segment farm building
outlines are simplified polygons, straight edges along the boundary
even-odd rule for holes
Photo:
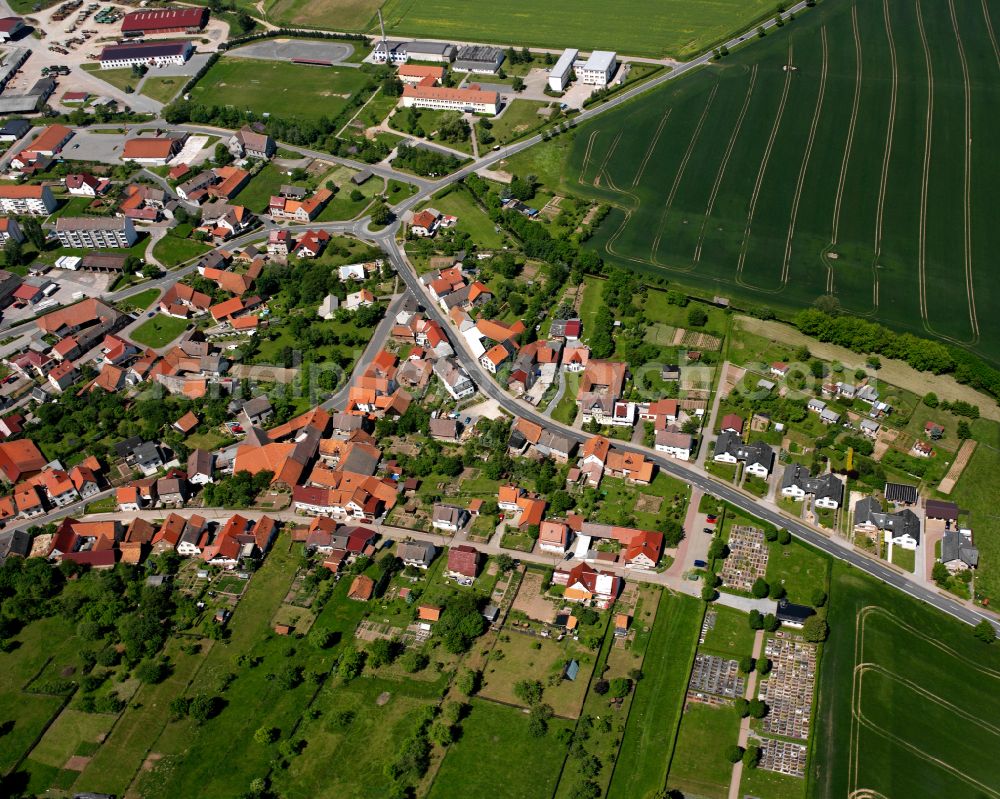
[[[129,13],[124,16],[121,29],[126,36],[132,35],[151,34],[203,29],[207,25],[209,18],[209,10],[203,6],[195,8],[171,9],[161,9]]]

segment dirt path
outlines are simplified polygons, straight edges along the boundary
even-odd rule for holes
[[[1000,422],[1000,407],[994,400],[970,387],[959,383],[951,375],[936,375],[916,370],[903,361],[881,358],[882,365],[878,372],[879,379],[922,396],[931,391],[937,394],[939,398],[951,401],[961,400],[979,406],[982,417]],[[750,317],[738,316],[735,321],[743,330],[791,346],[805,345],[814,356],[824,360],[839,361],[847,367],[864,367],[865,356],[836,345],[820,342],[801,333],[790,326],[779,322],[758,320]]]
[[[961,446],[949,470],[939,485],[938,490],[944,494],[950,494],[968,463],[976,447],[977,443],[974,439],[967,439]]]

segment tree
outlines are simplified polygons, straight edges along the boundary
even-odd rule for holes
[[[823,606],[826,603],[827,597],[826,591],[820,588],[813,589],[811,596],[811,602],[813,606],[818,608]]]
[[[786,594],[786,590],[782,585],[775,583],[769,587],[768,597],[775,600],[779,600],[784,598]]]
[[[775,632],[780,626],[780,622],[774,614],[769,613],[763,616],[763,629],[769,632]]]
[[[318,626],[314,626],[310,631],[308,635],[308,640],[311,645],[320,650],[327,649],[335,643],[337,638],[336,634],[332,631],[326,628]]]
[[[702,587],[701,596],[704,602],[712,602],[719,596],[714,586],[707,584]]]
[[[803,635],[807,641],[815,643],[821,643],[827,639],[829,632],[829,628],[825,619],[819,615],[809,616],[804,623],[803,628]]]
[[[21,242],[10,236],[4,246],[4,250],[5,264],[10,267],[15,267],[21,264],[23,256],[23,246]]]
[[[428,730],[428,736],[432,742],[441,747],[447,747],[453,742],[454,738],[453,729],[451,725],[440,719],[436,719],[430,726]]]
[[[278,729],[273,727],[259,727],[254,734],[254,739],[258,744],[267,745],[274,743],[278,739],[279,733]]]
[[[601,795],[601,790],[600,785],[595,782],[591,779],[585,779],[576,784],[571,795],[571,799],[598,799]]]
[[[759,747],[755,745],[749,745],[744,753],[743,759],[743,763],[747,768],[752,769],[756,768],[761,758],[761,751]]]
[[[763,676],[769,674],[773,666],[772,661],[766,657],[762,657],[757,660],[756,669],[759,674]]]
[[[434,636],[443,640],[445,648],[452,654],[460,654],[468,650],[474,640],[485,632],[486,623],[480,611],[475,597],[469,594],[461,594],[449,600],[441,619],[434,626]]]
[[[764,626],[764,620],[762,615],[757,609],[752,609],[749,614],[748,622],[751,629],[756,630],[761,630]]]
[[[514,684],[513,690],[516,697],[526,704],[530,706],[536,705],[541,701],[544,689],[542,683],[537,680],[521,680]]]
[[[222,701],[217,697],[200,694],[191,699],[188,709],[189,715],[199,724],[201,724],[217,715],[220,711],[222,707]]]
[[[750,700],[748,708],[750,716],[756,719],[764,718],[768,712],[768,705],[762,700],[758,699]]]
[[[44,249],[47,241],[47,236],[38,219],[34,217],[27,217],[20,221],[21,230],[26,238],[36,249],[40,251]]]
[[[548,704],[536,704],[531,709],[529,716],[529,722],[528,729],[530,734],[535,737],[542,737],[548,732],[548,721],[553,717],[553,710]]]
[[[972,438],[972,433],[970,425],[964,418],[958,421],[956,434],[959,439],[963,441]]]
[[[480,684],[481,676],[480,672],[472,669],[465,669],[457,679],[456,684],[460,691],[467,696],[472,696],[478,691]]]
[[[790,532],[784,528],[778,531],[778,543],[784,547],[790,543],[792,538]]]
[[[726,754],[728,761],[734,764],[741,761],[744,754],[744,748],[737,745],[731,745],[726,749]]]
[[[741,673],[748,674],[754,670],[755,660],[751,655],[745,655],[738,662],[738,666]]]
[[[234,159],[234,157],[225,144],[220,142],[216,146],[214,150],[214,161],[219,166],[223,166],[231,163]]]
[[[515,76],[512,81],[512,87],[513,91],[517,92],[521,92],[525,88],[525,84],[523,80],[520,76]]]
[[[409,648],[399,660],[399,662],[404,671],[408,673],[415,673],[424,669],[429,663],[429,657],[424,653],[420,651]]]
[[[371,213],[371,220],[373,224],[380,226],[384,226],[389,224],[393,221],[394,215],[390,208],[385,202],[380,200],[374,206]]]
[[[714,537],[710,545],[708,551],[708,556],[710,560],[716,560],[725,559],[729,553],[728,547],[721,537]]]
[[[365,660],[365,653],[352,646],[345,649],[342,653],[339,660],[337,670],[339,676],[346,682],[351,680],[360,675],[363,669]]]
[[[734,707],[739,717],[744,718],[749,715],[749,701],[742,697],[738,697],[734,702]]]
[[[997,637],[996,631],[992,623],[983,618],[973,629],[973,635],[979,640],[988,644],[993,643]]]
[[[699,305],[691,305],[688,311],[687,320],[689,326],[698,327],[702,327],[708,322],[708,313]]]
[[[374,668],[391,663],[395,658],[397,648],[394,643],[382,638],[376,640],[369,644],[367,662]]]
[[[932,569],[932,578],[936,584],[943,587],[947,585],[950,579],[950,574],[948,570],[941,561],[934,562]]]
[[[514,559],[509,555],[505,553],[502,553],[495,558],[495,562],[498,568],[504,573],[512,571],[515,567]]]
[[[929,392],[924,395],[922,402],[928,407],[931,408],[937,408],[939,404],[939,399],[937,395],[933,392]]]
[[[762,599],[768,596],[769,590],[769,584],[762,578],[757,578],[750,589],[753,597],[758,599]]]
[[[151,684],[157,684],[163,681],[169,675],[170,671],[169,667],[166,661],[162,659],[155,660],[143,660],[136,669],[135,675],[142,683]]]

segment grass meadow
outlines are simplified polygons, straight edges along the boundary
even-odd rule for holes
[[[863,791],[872,796],[936,796],[963,797],[995,796],[1000,779],[1000,731],[994,722],[1000,712],[1000,650],[975,640],[968,626],[934,611],[839,562],[833,565],[830,614],[831,635],[824,647],[816,725],[819,734],[811,756],[810,793],[815,796],[845,796]]]
[[[540,796],[550,796],[555,787],[567,751],[566,744],[558,742],[557,737],[562,730],[572,730],[572,723],[556,718],[550,719],[548,732],[543,739],[534,738],[528,731],[528,715],[520,710],[480,699],[472,699],[468,716],[462,723],[462,737],[450,747],[428,794],[429,799],[451,799],[458,796],[489,796],[498,799],[534,799]]]
[[[611,799],[627,799],[646,796],[660,789],[664,786],[683,707],[685,694],[704,611],[704,603],[687,596],[665,592],[661,597],[643,663],[644,678],[637,684],[621,747],[607,795]]]
[[[192,101],[212,105],[223,105],[249,110],[257,114],[269,113],[284,118],[318,119],[322,117],[333,118],[346,106],[347,98],[369,86],[369,77],[358,69],[317,67],[278,61],[257,60],[242,58],[221,58],[190,92]]]
[[[961,344],[996,362],[1000,361],[1000,317],[989,312],[1000,296],[988,263],[1000,243],[1000,230],[991,222],[993,189],[1000,178],[1000,161],[991,155],[990,132],[1000,119],[1000,91],[993,31],[1000,27],[1000,7],[975,0],[824,3],[734,54],[576,129],[571,155],[560,180],[564,188],[615,206],[592,240],[608,260],[699,288],[782,309],[806,306],[823,294],[834,293],[845,309],[897,327]]]
[[[528,0],[507,0],[500,15],[491,6],[460,0],[388,0],[382,7],[387,33],[447,40],[487,42],[554,48],[571,46],[585,49],[611,49],[633,55],[687,58],[724,39],[730,33],[772,12],[775,4],[762,0],[640,0],[629,5],[626,13],[610,13],[607,6],[594,0],[554,0],[542,8]]]

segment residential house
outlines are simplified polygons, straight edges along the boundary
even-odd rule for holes
[[[979,550],[973,545],[972,531],[968,529],[956,529],[948,528],[944,532],[941,544],[941,552],[940,559],[949,572],[953,574],[978,567],[979,557]]]
[[[432,526],[436,529],[443,530],[451,533],[455,533],[462,529],[469,521],[469,515],[467,510],[457,506],[440,503],[435,503],[433,507],[432,516]]]
[[[694,444],[693,436],[673,429],[661,429],[655,432],[654,443],[654,448],[658,451],[680,460],[686,461],[690,460]]]
[[[744,443],[738,434],[727,427],[717,438],[713,458],[716,462],[722,462],[734,464],[742,460],[745,464],[745,472],[766,479],[773,469],[774,459],[774,452],[772,448],[763,442]]]
[[[164,506],[180,507],[184,505],[187,497],[186,480],[175,477],[162,477],[157,480],[156,488],[159,500]]]
[[[24,241],[25,237],[19,226],[16,217],[0,217],[0,245],[5,245],[9,240],[13,240],[19,243]]]
[[[236,158],[252,158],[262,160],[269,160],[276,151],[275,141],[267,134],[255,130],[245,125],[228,140],[227,147],[231,154]]]
[[[478,572],[479,560],[479,552],[472,546],[463,544],[449,548],[445,574],[460,584],[465,586],[472,585]]]
[[[801,464],[791,463],[785,468],[782,478],[781,495],[799,501],[807,495],[813,495],[813,505],[818,508],[835,509],[840,507],[843,501],[844,485],[842,481],[832,473],[827,473],[814,477],[810,475],[810,470]]]
[[[872,536],[876,533],[882,533],[886,542],[890,542],[907,550],[915,550],[919,544],[921,536],[921,521],[908,507],[894,513],[884,512],[881,504],[875,497],[866,497],[856,502],[854,510],[854,530]]]
[[[0,476],[9,483],[15,484],[40,472],[45,466],[47,461],[34,443],[29,439],[0,442]]]
[[[599,571],[583,562],[570,570],[557,569],[553,574],[552,584],[564,586],[563,600],[585,604],[593,602],[599,608],[608,609],[620,593],[623,582],[618,576]]]
[[[213,471],[213,465],[214,457],[213,453],[200,448],[196,448],[190,452],[187,463],[187,478],[189,482],[195,485],[203,485],[209,483],[214,482]]]
[[[443,418],[434,418],[429,421],[429,432],[432,438],[441,441],[445,441],[453,443],[458,441],[460,436],[460,430],[459,423],[455,420]]]
[[[407,566],[426,570],[434,559],[437,553],[437,547],[430,542],[406,540],[398,543],[396,553],[397,557]]]
[[[362,574],[356,576],[352,582],[348,594],[348,598],[358,601],[369,601],[374,594],[375,584],[373,580],[366,575]]]
[[[541,523],[539,530],[538,544],[541,551],[564,555],[574,534],[567,523],[562,520],[546,520]]]

